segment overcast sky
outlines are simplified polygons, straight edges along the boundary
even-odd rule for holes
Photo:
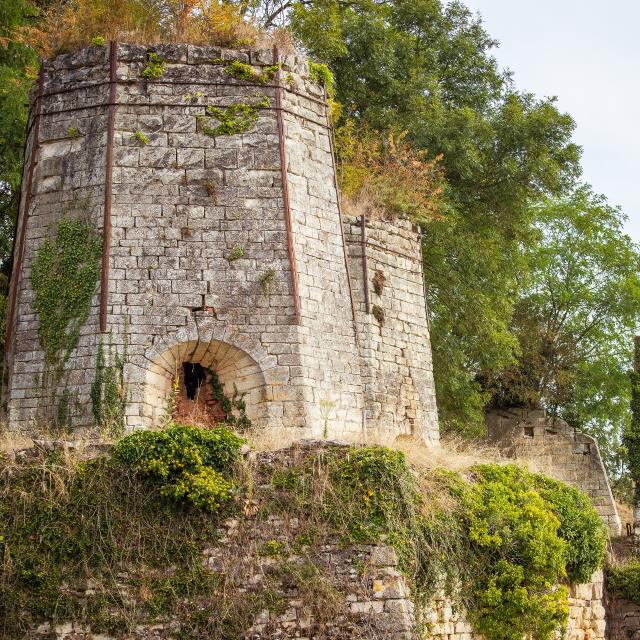
[[[636,0],[609,0],[605,3],[588,0],[463,0],[470,9],[481,14],[488,33],[500,42],[500,47],[493,52],[500,64],[514,72],[516,87],[543,96],[557,96],[559,107],[572,115],[578,125],[573,139],[583,147],[583,179],[591,184],[596,192],[605,194],[611,204],[620,205],[628,217],[627,232],[640,243],[640,181],[638,161],[640,154],[640,38],[638,32],[640,21],[640,2]]]

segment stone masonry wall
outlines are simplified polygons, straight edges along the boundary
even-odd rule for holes
[[[499,446],[505,455],[511,458],[531,461],[537,470],[582,489],[589,495],[595,507],[607,526],[612,536],[619,536],[621,532],[621,522],[600,455],[597,444],[593,438],[575,430],[562,420],[547,418],[543,410],[515,409],[495,410],[487,415],[487,422],[490,440]]]
[[[245,640],[280,639],[321,640],[330,638],[372,640],[484,640],[473,629],[465,610],[441,593],[436,593],[428,603],[416,603],[412,600],[411,589],[399,569],[399,559],[393,548],[384,544],[347,545],[339,539],[309,545],[285,555],[263,553],[264,545],[297,540],[302,523],[284,513],[272,513],[253,526],[250,519],[260,512],[259,493],[255,493],[255,509],[245,510],[245,518],[230,518],[221,523],[218,539],[202,550],[202,562],[205,567],[220,574],[233,576],[224,597],[232,598],[231,585],[234,593],[249,597],[266,581],[284,598],[275,611],[261,610],[254,619],[246,620]],[[570,586],[567,632],[562,640],[605,640],[605,610],[603,606],[603,574],[598,570],[590,583]],[[42,624],[30,634],[29,638],[64,640],[122,640],[124,635],[96,633],[72,620],[55,625]],[[299,581],[283,578],[276,587],[272,579],[283,565],[305,566],[310,560],[316,565],[322,578],[320,591],[305,592]],[[256,470],[262,466],[286,468],[296,456],[320,446],[327,446],[326,442],[303,441],[293,448],[254,454]],[[177,636],[181,627],[181,620],[164,618],[149,626],[141,625],[125,637],[140,640],[169,640]],[[84,585],[69,585],[78,593],[93,593],[94,585],[86,581]],[[125,568],[118,576],[125,590],[129,576]],[[635,636],[614,636],[612,640],[636,640]],[[97,453],[105,452],[104,445]]]
[[[607,636],[608,640],[640,640],[640,605],[616,597],[610,594],[606,594],[607,624]]]
[[[367,433],[370,439],[380,442],[391,442],[398,436],[415,435],[429,444],[437,444],[439,437],[438,422],[430,340],[423,279],[421,237],[417,226],[406,220],[366,220],[363,245],[362,222],[361,218],[345,220],[345,235],[348,249],[353,291],[360,331],[361,372],[365,399]]]
[[[605,609],[603,605],[603,576],[602,571],[597,571],[592,578],[592,582],[578,585],[570,585],[569,602],[569,617],[564,640],[604,640],[607,625]],[[451,601],[440,592],[434,598],[426,613],[427,623],[431,625],[431,630],[426,637],[430,640],[482,640],[482,637],[474,632],[464,610],[452,605]]]
[[[162,77],[149,81],[142,76],[150,50],[141,46],[117,44],[113,182],[106,332],[120,352],[129,341],[127,427],[149,427],[161,420],[171,393],[171,382],[184,361],[214,367],[229,394],[235,385],[245,395],[252,420],[297,437],[323,434],[360,440],[362,429],[362,392],[323,89],[308,80],[306,59],[292,55],[282,59],[282,82],[270,81],[263,86],[231,78],[221,60],[251,63],[257,72],[274,62],[273,51],[242,51],[179,45],[163,45],[152,48],[165,63]],[[45,66],[41,124],[31,212],[26,230],[24,267],[14,278],[18,290],[15,337],[10,345],[9,418],[13,429],[29,430],[41,417],[48,400],[36,381],[43,367],[30,282],[30,264],[44,237],[53,235],[67,203],[89,194],[91,223],[102,229],[109,92],[109,47],[94,47],[59,57]],[[77,401],[74,427],[92,425],[89,397],[99,339],[98,312],[100,293],[98,286],[89,320],[83,329],[80,344],[67,363],[66,385]],[[256,103],[266,97],[270,106],[261,108],[255,126],[241,134],[210,137],[204,131],[206,107]],[[284,178],[289,185],[291,228],[288,235]],[[282,117],[283,138],[279,137],[278,116]],[[32,128],[27,153],[35,142]],[[78,131],[78,137],[69,136],[70,127]]]

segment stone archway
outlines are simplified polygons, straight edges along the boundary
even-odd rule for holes
[[[148,367],[145,382],[145,398],[144,405],[150,414],[151,423],[156,426],[165,418],[172,395],[174,382],[178,375],[181,379],[179,392],[185,393],[184,372],[189,369],[188,365],[199,365],[198,370],[214,370],[227,396],[232,397],[235,388],[241,394],[246,405],[247,415],[252,422],[260,423],[264,415],[265,376],[263,368],[256,358],[244,349],[223,339],[211,337],[201,339],[195,335],[177,335],[170,342],[165,339],[164,344],[156,347],[147,354]],[[205,388],[201,397],[208,403],[210,396]],[[209,377],[204,379],[200,378],[198,384],[209,383]],[[217,416],[214,409],[211,421]],[[258,358],[264,354],[257,353]],[[198,395],[196,403],[201,399]]]

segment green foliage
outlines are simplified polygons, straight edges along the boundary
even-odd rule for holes
[[[326,89],[328,95],[332,98],[335,94],[335,76],[329,67],[325,64],[309,61],[309,76],[312,81]]]
[[[72,126],[68,128],[67,132],[67,136],[70,138],[76,138],[79,136],[79,132],[77,128]]]
[[[470,611],[479,632],[494,640],[520,640],[526,636],[538,639],[551,638],[556,630],[564,626],[568,610],[568,591],[564,588],[555,586],[565,575],[566,543],[558,534],[560,522],[544,499],[532,488],[529,474],[515,466],[482,465],[474,468],[475,480],[464,497],[469,507],[468,531],[472,546],[481,560],[479,564],[480,572],[475,578],[473,587],[478,606]]]
[[[215,370],[211,368],[208,368],[212,397],[224,414],[223,423],[241,431],[245,431],[253,425],[246,412],[246,404],[244,400],[244,395],[239,392],[236,385],[234,385],[232,397],[228,397],[224,391],[224,388]]]
[[[239,246],[235,246],[229,255],[228,260],[229,262],[233,262],[244,257],[245,253],[245,251],[243,247]]]
[[[106,42],[105,38],[102,36],[95,36],[90,40],[90,44],[93,46],[105,46]]]
[[[640,561],[635,560],[627,563],[615,566],[608,566],[606,573],[606,584],[609,591],[616,596],[634,603],[640,605]]]
[[[260,278],[260,287],[263,294],[268,295],[275,280],[277,274],[275,268],[269,268],[264,272]]]
[[[199,116],[199,122],[202,132],[211,137],[226,135],[234,135],[246,132],[253,128],[257,122],[260,109],[269,107],[270,103],[266,96],[260,96],[254,104],[244,103],[235,104],[222,108],[212,106],[208,106],[206,110],[207,116]],[[210,118],[214,118],[219,123],[214,128],[210,127],[208,123]]]
[[[205,598],[224,586],[224,579],[202,568],[201,548],[215,541],[219,520],[203,509],[186,510],[179,505],[162,499],[156,483],[146,481],[115,459],[101,458],[82,463],[68,464],[58,453],[53,455],[32,465],[4,467],[0,462],[0,552],[6,560],[0,585],[0,635],[4,638],[31,637],[34,628],[44,621],[58,624],[71,620],[90,626],[93,632],[119,636],[132,632],[135,624],[149,624],[170,616],[179,617],[183,626],[181,638],[198,638],[198,629],[205,624],[199,617]],[[230,600],[219,607],[208,600],[208,614],[228,625],[237,624]],[[94,585],[86,594],[68,586]],[[249,600],[241,621],[255,605]],[[206,637],[224,638],[228,636],[207,633]]]
[[[236,485],[229,477],[238,461],[240,448],[243,440],[223,427],[208,430],[186,425],[174,424],[160,432],[138,431],[122,439],[114,449],[114,456],[119,460],[128,464],[135,470],[160,482],[160,494],[178,501],[191,502],[194,506],[216,513],[230,502]]]
[[[149,145],[150,141],[149,137],[141,131],[140,130],[136,130],[133,137],[144,146]]]
[[[607,538],[606,527],[586,494],[575,488],[558,481],[542,475],[536,475],[533,480],[535,489],[549,505],[560,522],[558,534],[566,543],[565,552],[565,562],[568,580],[573,583],[585,583],[590,581],[594,572],[602,566],[605,558]]]
[[[86,323],[91,307],[91,302],[99,276],[102,239],[89,223],[63,216],[58,224],[55,240],[45,239],[36,253],[32,268],[32,284],[35,294],[34,304],[39,320],[38,333],[41,347],[45,355],[46,368],[45,377],[48,378],[47,371],[52,373],[54,387],[60,380],[67,360],[79,341],[81,327]]]
[[[257,71],[254,67],[238,60],[234,60],[226,65],[225,71],[229,75],[234,78],[263,86],[267,85],[272,82],[276,74],[280,68],[280,64],[263,67],[261,71]]]
[[[620,438],[629,423],[629,389],[627,371],[632,355],[632,339],[640,312],[640,250],[623,231],[624,215],[585,186],[564,198],[545,200],[535,208],[537,241],[525,253],[529,274],[516,305],[511,328],[518,339],[520,353],[515,366],[507,368],[496,378],[486,380],[487,387],[493,390],[495,405],[523,405],[544,406],[551,415],[562,417],[573,426],[590,432],[600,440],[603,457],[611,472],[616,473],[615,460],[620,448]]]
[[[148,55],[147,63],[142,72],[142,76],[148,79],[156,79],[161,77],[164,73],[164,62],[159,55],[151,51]]]
[[[626,449],[626,456],[630,478],[633,484],[633,490],[632,503],[635,508],[640,507],[640,338],[634,337],[634,348],[633,369],[629,374],[630,398],[630,423],[627,429],[623,431],[623,443]]]
[[[96,361],[96,373],[90,392],[94,417],[103,437],[110,438],[118,438],[124,434],[127,397],[127,388],[124,378],[124,369],[128,359],[128,337],[125,329],[125,340],[122,355],[113,345],[112,337],[110,333],[108,349],[105,357],[104,344],[100,339]]]

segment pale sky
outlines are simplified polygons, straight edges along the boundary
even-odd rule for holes
[[[612,205],[619,205],[629,218],[626,229],[636,242],[640,242],[640,180],[638,176],[640,149],[640,0],[610,0],[603,2],[583,0],[463,0],[470,10],[481,13],[487,32],[501,43],[493,52],[501,66],[513,70],[516,87],[543,96],[557,96],[559,108],[571,114],[578,125],[573,140],[583,147],[583,180],[590,183],[596,192],[604,194]]]

